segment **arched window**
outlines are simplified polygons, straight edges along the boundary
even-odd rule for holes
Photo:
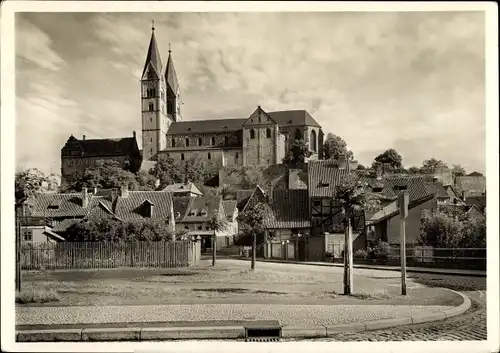
[[[171,142],[173,148],[174,146],[175,148],[175,140],[176,139],[172,138],[172,144]]]
[[[271,132],[270,128],[266,128],[266,136],[267,138],[271,138]]]
[[[149,103],[149,111],[154,111],[154,104],[153,103]]]
[[[198,145],[201,146],[202,146],[202,138],[200,138],[202,137],[198,138]]]
[[[184,153],[181,153],[181,160],[184,160]]]
[[[211,158],[211,154],[209,151],[208,156],[208,160],[212,159]]]
[[[300,130],[300,129],[297,128],[295,132],[295,139],[297,140],[301,140],[302,138],[302,134]]]
[[[185,142],[185,146],[188,147],[189,147],[190,142],[188,137],[187,139],[186,137]]]
[[[317,147],[317,143],[316,134],[315,130],[312,130],[310,136],[310,147],[311,151],[316,152]]]
[[[252,130],[250,130],[250,138],[253,139],[255,138],[255,132],[252,128]]]

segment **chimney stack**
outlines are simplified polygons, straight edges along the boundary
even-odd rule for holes
[[[133,137],[136,138],[136,131],[133,131]]]
[[[88,206],[88,190],[85,186],[82,190],[82,207],[85,208]]]
[[[85,142],[86,138],[86,135],[83,135],[83,139]]]
[[[347,167],[347,160],[345,155],[342,154],[338,156],[338,168],[341,169],[346,169]]]
[[[123,198],[127,198],[129,194],[128,185],[125,185],[121,187],[120,192],[120,196]]]
[[[377,164],[376,169],[376,176],[377,180],[381,180],[383,176],[383,166],[381,164]]]

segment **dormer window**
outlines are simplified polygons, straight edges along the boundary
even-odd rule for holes
[[[328,183],[324,182],[320,182],[320,187],[328,187],[331,185]]]
[[[201,216],[206,216],[207,215],[207,211],[206,210],[202,210],[200,213]]]
[[[378,186],[374,186],[373,188],[373,192],[382,192],[383,188],[383,187]]]

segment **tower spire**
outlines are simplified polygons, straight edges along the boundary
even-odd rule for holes
[[[146,58],[145,67],[144,65],[143,76],[149,64],[151,64],[157,76],[160,77],[162,70],[162,64],[160,55],[158,47],[155,36],[155,24],[153,19],[152,24],[151,30],[152,29],[150,42]]]
[[[155,29],[155,23],[153,18],[152,23],[152,31],[156,30]]]
[[[168,52],[170,55],[171,51],[171,43],[169,42],[168,44],[169,48]]]

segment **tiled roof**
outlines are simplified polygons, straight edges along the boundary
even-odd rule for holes
[[[238,190],[237,193],[236,199],[237,203],[237,207],[240,212],[243,210],[251,195],[253,194],[254,190]]]
[[[409,194],[409,201],[412,202],[426,197],[432,195],[426,188],[424,181],[419,177],[405,177],[392,176],[383,178],[384,188],[382,191],[383,195],[388,198],[396,198],[400,192],[397,188],[401,186],[406,186],[407,190]]]
[[[480,191],[485,192],[486,190],[486,179],[485,177],[477,176],[462,176],[456,178],[456,188],[461,191]]]
[[[476,171],[473,172],[467,175],[468,176],[484,176],[484,175]]]
[[[306,228],[311,226],[309,214],[308,199],[308,195],[307,190],[295,189],[297,190],[274,190],[272,200],[265,206],[269,208],[268,216],[263,224],[269,229],[298,228]]]
[[[180,212],[182,217],[176,218],[176,222],[207,222],[214,214],[214,212],[224,212],[222,204],[222,196],[202,196],[198,197],[180,198],[181,202],[174,199],[174,213]],[[185,203],[186,199],[188,201],[187,206]],[[184,214],[181,212],[185,210]]]
[[[246,119],[212,119],[210,120],[198,120],[173,122],[167,132],[168,135],[175,134],[195,134],[202,133],[225,132],[233,132],[241,130],[242,126]]]
[[[287,110],[284,111],[267,112],[268,115],[282,127],[291,126],[304,126],[304,125],[317,127],[321,127],[317,121],[305,110]]]
[[[56,222],[55,222],[53,228],[52,226],[52,231],[57,233],[58,232],[63,232],[73,225],[82,221],[82,219],[63,219],[63,220]]]
[[[138,146],[135,137],[131,137],[111,139],[91,139],[79,140],[72,136],[68,140],[68,141],[62,149],[78,150],[82,152],[81,156],[86,157],[120,156],[140,156]]]
[[[166,191],[174,193],[182,193],[189,192],[194,193],[199,195],[203,195],[201,191],[196,187],[194,183],[190,182],[186,183],[177,183],[166,186],[162,191]]]
[[[350,174],[347,169],[339,169],[335,160],[321,160],[319,161],[312,161],[308,163],[308,173],[309,195],[311,197],[335,197],[336,186],[340,184],[341,180]]]
[[[441,182],[434,182],[430,183],[424,183],[426,188],[428,192],[433,194],[438,198],[448,198],[450,197],[446,189]]]
[[[89,207],[85,208],[82,207],[82,193],[60,194],[49,193],[51,194],[39,194],[34,200],[30,212],[30,216],[37,217],[65,218],[74,217],[84,217],[88,212]],[[92,199],[93,195],[88,195],[88,199]],[[87,204],[91,206],[91,201]],[[48,209],[49,205],[52,208]]]
[[[223,203],[224,210],[225,212],[226,218],[231,219],[232,219],[234,215],[236,210],[237,202],[236,200],[224,200]]]
[[[145,207],[145,202],[148,201],[153,204],[153,213],[150,219],[157,220],[165,220],[169,219],[172,205],[172,197],[171,193],[162,191],[128,191],[128,196],[124,197],[118,196],[117,201],[116,199],[115,213],[118,218],[125,221],[144,218],[143,207]]]
[[[142,75],[144,75],[145,72],[149,63],[151,63],[151,64],[155,71],[159,79],[160,76],[161,78],[162,70],[162,64],[160,55],[159,51],[154,32],[154,30],[153,29],[152,33],[148,50],[145,63],[145,67],[144,67]]]
[[[469,197],[466,197],[465,199],[465,203],[470,206],[474,205],[478,206],[480,210],[484,210],[484,209],[486,206],[486,196],[473,196]]]

